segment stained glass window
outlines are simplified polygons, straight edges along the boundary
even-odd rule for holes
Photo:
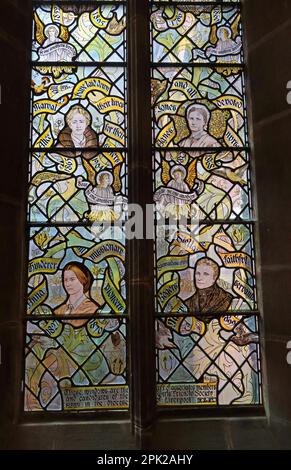
[[[28,229],[28,286],[25,340],[25,411],[72,411],[112,409],[129,409],[129,397],[127,353],[128,321],[126,299],[125,271],[124,206],[127,202],[127,76],[126,2],[88,2],[84,1],[66,2],[42,1],[34,2],[32,42],[30,158],[27,219]]]
[[[33,16],[31,66],[30,151],[27,213],[28,287],[25,319],[25,369],[24,408],[26,412],[45,411],[129,410],[128,333],[129,324],[126,282],[126,242],[124,229],[128,194],[127,45],[127,2],[122,0],[66,1],[41,0],[33,2]],[[256,406],[262,404],[260,332],[260,316],[256,281],[255,220],[252,191],[252,158],[249,142],[241,6],[239,1],[156,0],[148,3],[150,18],[153,199],[155,207],[155,243],[154,262],[156,355],[157,407],[183,407]],[[134,312],[135,318],[147,312]]]
[[[155,208],[156,367],[157,387],[157,403],[158,407],[233,406],[255,406],[262,404],[260,343],[259,330],[260,319],[257,300],[254,224],[255,220],[251,190],[251,155],[249,145],[242,29],[240,2],[203,2],[171,0],[150,2],[151,40],[151,76],[154,196]]]

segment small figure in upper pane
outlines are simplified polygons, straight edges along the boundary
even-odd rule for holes
[[[233,298],[232,294],[219,287],[217,283],[220,275],[220,267],[215,261],[206,257],[197,261],[195,268],[194,279],[196,290],[195,294],[187,300],[186,299],[185,304],[191,313],[199,313],[212,314],[224,312],[228,310],[232,302]]]
[[[69,62],[73,60],[77,53],[76,48],[72,45],[68,43],[70,37],[68,28],[65,26],[61,26],[52,23],[45,26],[37,14],[35,12],[35,44],[34,42],[35,50],[38,52],[39,60],[43,62]]]
[[[228,27],[225,26],[218,28],[217,33],[218,41],[215,47],[208,47],[206,50],[206,54],[207,58],[211,60],[212,56],[219,58],[223,58],[222,62],[239,62],[239,55],[242,49],[242,45],[241,38],[238,36],[234,41],[232,38],[232,30]]]
[[[187,120],[188,127],[191,133],[189,137],[185,138],[181,141],[179,143],[180,146],[189,147],[220,147],[219,142],[208,133],[208,126],[210,119],[210,113],[206,106],[199,104],[195,104],[190,106],[187,110],[186,116]]]
[[[58,25],[52,24],[50,25],[49,25],[44,29],[44,33],[46,37],[47,38],[43,44],[43,47],[46,47],[53,44],[61,42],[61,40],[59,36],[60,32]]]
[[[63,286],[67,294],[67,300],[54,310],[54,314],[59,316],[72,315],[93,315],[98,310],[98,305],[91,297],[90,292],[93,282],[93,276],[86,266],[78,262],[71,262],[64,267],[62,275],[62,280]],[[76,327],[83,326],[87,320],[81,320],[70,320],[67,322]]]
[[[78,148],[80,149],[88,147],[98,147],[98,137],[96,132],[92,129],[91,125],[92,119],[90,113],[81,105],[74,105],[67,114],[65,118],[66,125],[60,132],[58,136],[57,147],[68,148]],[[73,151],[67,151],[66,149],[65,156],[72,157],[82,156],[87,160],[93,158],[97,153],[97,152],[77,150]]]

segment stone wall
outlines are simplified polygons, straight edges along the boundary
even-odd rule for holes
[[[0,410],[2,421],[15,421],[18,409],[18,401],[22,366],[21,362],[22,326],[20,319],[23,312],[24,298],[23,268],[25,261],[25,208],[28,155],[29,115],[29,56],[30,28],[31,18],[30,2],[25,0],[2,0],[0,8],[1,25],[0,30],[0,69],[1,103],[0,107],[1,137],[0,205],[1,215],[0,238],[1,279],[0,286],[0,324],[1,364],[0,370],[1,390]],[[3,439],[8,438],[5,433]]]
[[[290,181],[291,169],[291,155],[289,145],[291,145],[291,108],[286,99],[287,94],[286,85],[291,79],[291,4],[289,0],[245,0],[245,14],[248,49],[249,80],[253,112],[253,136],[257,191],[259,230],[261,258],[261,272],[265,342],[266,376],[268,408],[271,421],[291,422],[290,392],[291,388],[291,369],[286,360],[287,352],[286,345],[291,339],[291,189]]]

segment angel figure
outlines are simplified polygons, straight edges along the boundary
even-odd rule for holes
[[[227,26],[222,26],[218,28],[216,32],[213,33],[213,38],[211,41],[212,45],[208,47],[204,50],[197,48],[193,49],[193,58],[195,61],[199,57],[205,60],[213,62],[218,61],[222,63],[233,63],[240,60],[239,54],[241,53],[242,45],[241,37],[236,34],[238,34],[237,25],[237,21],[235,21],[231,28]],[[238,36],[234,39],[232,39],[233,36]]]
[[[223,26],[217,29],[217,36],[218,40],[215,47],[208,47],[206,50],[206,55],[209,59],[213,56],[220,59],[223,58],[222,62],[233,62],[238,59],[234,56],[238,56],[240,54],[242,47],[242,41],[239,35],[234,41],[232,38],[232,29],[226,26]]]
[[[36,42],[39,46],[38,51],[39,60],[43,62],[71,62],[77,53],[75,47],[68,43],[69,37],[69,32],[67,27],[52,23],[45,26],[36,13],[34,17],[35,21],[35,38]]]
[[[157,204],[157,207],[163,216],[168,217],[180,218],[181,217],[189,217],[191,213],[191,206],[201,193],[203,190],[203,181],[196,181],[196,173],[197,159],[194,159],[188,168],[188,174],[184,166],[180,165],[176,165],[171,168],[168,162],[163,161],[162,181],[166,187],[161,188],[156,191],[154,200]]]
[[[85,218],[92,222],[99,221],[114,221],[119,219],[122,213],[123,205],[127,202],[125,198],[121,196],[116,196],[115,193],[121,191],[120,170],[120,165],[114,169],[114,176],[108,171],[102,171],[97,174],[96,179],[96,186],[93,186],[89,181],[85,181],[82,177],[77,177],[77,187],[80,189],[85,189],[85,196],[89,205],[90,210],[84,214]]]

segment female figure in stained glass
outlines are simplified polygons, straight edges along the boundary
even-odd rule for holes
[[[179,146],[190,147],[218,147],[220,146],[219,142],[208,133],[208,126],[210,119],[210,113],[206,106],[200,104],[196,104],[190,106],[187,110],[186,116],[187,118],[188,127],[190,131],[190,135],[186,138],[179,142]]]
[[[54,314],[58,316],[73,315],[93,315],[98,310],[98,304],[90,297],[90,291],[93,281],[93,276],[86,266],[77,262],[71,262],[64,267],[62,279],[64,288],[67,294],[67,300],[54,310]],[[86,322],[86,320],[70,320],[69,323],[76,327],[83,326]]]
[[[44,335],[36,335],[32,344],[36,346],[45,352],[41,363],[34,357],[32,365],[33,372],[28,381],[29,389],[33,391],[34,395],[30,393],[26,393],[26,409],[30,411],[38,410],[47,405],[51,401],[51,397],[54,397],[51,410],[60,410],[62,406],[61,393],[56,381],[62,379],[71,379],[77,369],[78,358],[84,363],[90,377],[91,377],[93,368],[96,375],[97,375],[104,361],[102,354],[98,350],[93,353],[92,344],[86,332],[79,328],[85,325],[88,320],[77,319],[73,320],[61,320],[65,327],[59,337],[59,344],[55,340]],[[98,307],[97,303],[90,297],[90,290],[93,280],[93,276],[87,267],[77,262],[71,262],[64,267],[63,272],[63,286],[67,294],[67,300],[54,310],[54,315],[59,316],[74,315],[78,316],[87,315],[92,315],[97,311]],[[40,399],[35,398],[40,391]],[[106,367],[105,363],[102,368]],[[78,328],[77,332],[74,328]]]

